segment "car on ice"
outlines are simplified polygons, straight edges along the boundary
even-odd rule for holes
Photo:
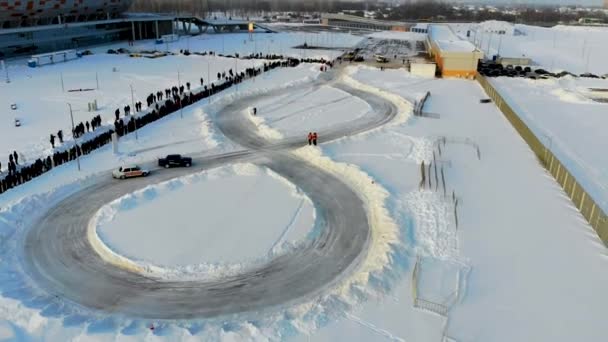
[[[11,109],[13,110],[17,110],[18,106],[17,108],[17,104],[13,103],[12,105],[11,103]]]
[[[146,177],[151,173],[147,170],[142,169],[136,165],[127,165],[119,168],[113,171],[112,174],[113,178],[118,179],[123,179],[139,177]]]
[[[158,166],[168,168],[173,167],[190,167],[192,164],[192,158],[182,156],[178,154],[173,154],[175,155],[169,155],[164,158],[160,158],[158,161]]]
[[[21,125],[21,120],[19,118],[15,118],[14,121],[15,128],[16,127],[20,127]]]

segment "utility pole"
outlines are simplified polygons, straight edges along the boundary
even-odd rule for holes
[[[137,141],[138,139],[138,131],[137,123],[135,115],[135,110],[134,93],[133,86],[134,85],[130,84],[131,95],[132,101],[133,111],[133,115],[132,119],[134,120],[135,126],[135,135]]]
[[[60,78],[61,82],[62,92],[65,92],[64,83],[63,75],[64,74],[60,73]]]
[[[69,108],[72,127],[72,131],[75,144],[76,148],[76,157],[77,161],[78,171],[81,171],[81,167],[79,157],[80,156],[79,149],[76,136],[74,135],[75,131],[75,127],[73,115],[72,107],[70,103],[68,103]]]

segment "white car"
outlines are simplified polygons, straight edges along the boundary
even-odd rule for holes
[[[21,122],[20,119],[16,118],[15,117],[14,122],[15,127],[19,127],[21,126]]]
[[[151,173],[147,170],[142,170],[139,166],[135,165],[127,165],[115,170],[112,173],[113,178],[118,179],[123,179],[139,177],[146,177]]]
[[[13,103],[12,105],[11,103],[11,109],[13,110],[17,110],[17,105]]]

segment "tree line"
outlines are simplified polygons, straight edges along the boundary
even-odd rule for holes
[[[353,1],[331,0],[308,0],[304,1],[300,0],[135,0],[130,11],[141,12],[172,13],[192,14],[204,17],[211,13],[223,13],[227,15],[244,17],[248,15],[258,15],[270,12],[291,12],[302,13],[325,12],[338,12],[344,10],[356,10],[375,9],[379,7],[376,1]]]
[[[575,10],[561,11],[555,6],[520,6],[498,7],[498,10],[485,8],[480,8],[472,10],[464,6],[455,6],[451,2],[440,0],[416,1],[409,1],[394,7],[389,7],[376,1],[369,0],[363,1],[343,0],[194,0],[135,0],[130,11],[138,12],[177,13],[206,17],[213,13],[222,13],[226,16],[240,17],[257,16],[265,16],[272,12],[314,13],[325,12],[334,13],[347,10],[351,11],[355,15],[363,16],[364,11],[375,11],[377,19],[401,20],[470,21],[500,20],[521,23],[543,23],[552,24],[562,22],[571,22],[583,17],[588,18],[597,18],[608,22],[608,15],[603,11],[583,10]]]

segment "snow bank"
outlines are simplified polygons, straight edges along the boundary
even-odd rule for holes
[[[259,135],[269,140],[278,140],[283,139],[283,135],[277,130],[270,127],[266,124],[266,120],[262,116],[258,115],[255,116],[251,114],[251,110],[247,109],[243,114],[243,116],[252,122],[256,126]]]
[[[400,245],[399,230],[396,224],[390,216],[385,206],[389,193],[379,185],[368,175],[362,171],[357,166],[337,163],[322,154],[320,150],[310,147],[304,147],[293,152],[293,154],[338,177],[358,193],[365,205],[371,230],[370,244],[367,255],[361,261],[361,265],[352,278],[340,285],[337,292],[345,296],[353,285],[367,285],[372,273],[381,273],[390,263],[393,250]]]

